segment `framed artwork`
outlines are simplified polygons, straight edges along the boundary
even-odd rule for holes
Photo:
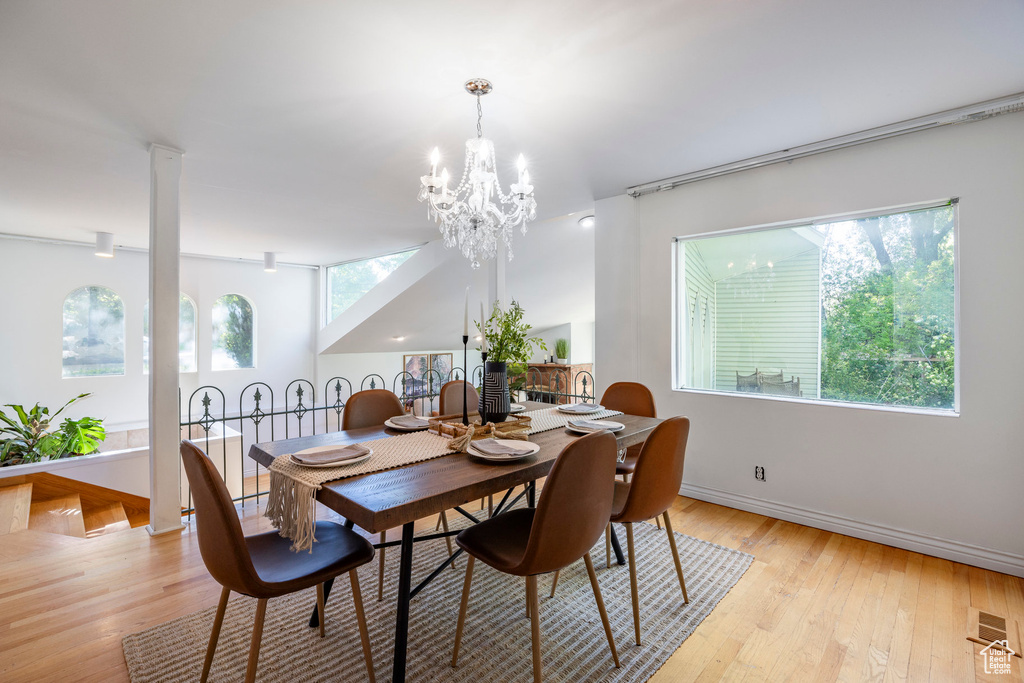
[[[430,354],[411,354],[409,355],[403,355],[403,370],[410,375],[405,378],[405,392],[407,396],[413,397],[426,395],[429,391],[427,375],[430,368]]]
[[[430,367],[437,373],[431,376],[431,381],[437,385],[433,387],[434,393],[439,392],[441,387],[447,380],[453,368],[453,358],[452,353],[443,353],[441,354],[431,354],[430,359]]]

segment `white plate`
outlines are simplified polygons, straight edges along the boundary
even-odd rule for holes
[[[563,406],[558,406],[558,411],[563,413],[577,415],[585,415],[590,414],[604,410],[604,407],[599,405],[593,404],[592,409],[585,412],[581,412],[577,410],[565,410]]]
[[[476,450],[471,442],[469,448],[469,454],[475,457],[492,462],[514,462],[525,458],[537,453],[540,449],[539,445],[534,443],[518,440],[500,439],[495,442],[514,448],[530,448],[530,452],[520,455],[488,455]]]
[[[611,432],[615,433],[622,430],[625,426],[624,424],[612,421],[600,420],[595,420],[596,423],[606,425],[606,429]],[[591,433],[595,430],[590,430],[577,427],[567,423],[566,428],[571,431],[576,433],[585,434]]]
[[[314,465],[305,464],[298,461],[291,457],[291,462],[296,465],[308,468],[318,468],[345,467],[363,462],[370,458],[373,453],[371,449],[370,452],[365,455],[338,463],[330,463]],[[301,450],[297,454],[309,454],[336,449],[338,446],[322,446]]]
[[[510,407],[510,414],[515,414],[520,413],[526,411],[526,407],[520,404],[514,403]]]
[[[403,426],[399,424],[393,423],[390,418],[385,420],[384,424],[389,427],[398,431],[408,432],[412,432],[421,431],[429,428],[429,424],[425,425],[421,427],[409,427]]]

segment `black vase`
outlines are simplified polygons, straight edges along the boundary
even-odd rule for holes
[[[484,420],[496,423],[503,421],[507,418],[510,410],[510,398],[506,363],[487,361],[485,365],[483,406]]]

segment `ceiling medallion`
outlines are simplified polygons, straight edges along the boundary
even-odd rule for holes
[[[458,247],[474,269],[480,268],[480,261],[494,258],[499,237],[507,248],[508,259],[512,260],[512,232],[518,225],[525,236],[528,223],[536,219],[536,204],[524,156],[520,154],[517,161],[518,182],[511,185],[509,194],[505,196],[497,179],[494,147],[492,141],[483,137],[481,97],[492,90],[491,82],[477,77],[466,82],[465,89],[477,98],[477,137],[466,141],[465,164],[462,176],[454,190],[449,188],[449,176],[446,168],[437,176],[439,152],[436,147],[431,154],[429,175],[422,176],[418,201],[428,201],[428,216],[438,224],[446,247]]]

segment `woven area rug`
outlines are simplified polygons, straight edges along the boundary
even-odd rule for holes
[[[753,556],[676,533],[690,601],[684,606],[665,531],[647,523],[633,525],[637,556],[643,647],[634,646],[628,565],[604,568],[604,540],[591,551],[622,665],[619,670],[614,667],[582,561],[563,570],[554,599],[549,599],[551,576],[539,579],[543,668],[545,681],[647,681],[705,618],[751,565]],[[477,561],[458,666],[449,666],[466,563],[464,555],[456,559],[456,570],[447,569],[411,602],[407,675],[408,681],[489,681],[494,683],[532,681],[530,622],[525,613],[525,580],[496,572]],[[313,589],[268,601],[257,679],[261,681],[367,681],[348,579],[340,578],[327,604],[326,639],[306,626],[316,597]],[[198,681],[216,607],[212,607],[123,638],[123,649],[132,683]],[[377,602],[377,559],[358,570],[378,681],[391,679],[399,553],[395,547],[387,552],[384,601]],[[243,680],[257,601],[234,593],[229,603],[211,674],[212,681]],[[444,541],[418,542],[414,554],[413,577],[414,585],[447,556]],[[626,533],[617,525],[623,547]]]

